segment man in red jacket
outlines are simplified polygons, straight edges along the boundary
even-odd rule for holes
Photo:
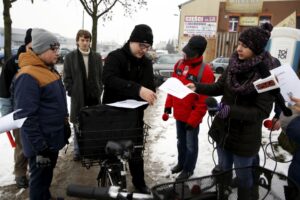
[[[203,95],[199,95],[195,93],[191,93],[182,99],[177,98],[169,94],[168,95],[166,100],[164,113],[171,114],[173,107],[174,117],[176,120],[177,136],[178,162],[176,166],[171,169],[172,174],[181,172],[176,179],[187,179],[192,175],[197,161],[198,153],[198,141],[199,125],[202,121],[202,119],[206,113],[207,109],[205,102],[207,96]],[[184,59],[179,60],[174,67],[174,71],[172,76],[180,80],[185,85],[192,82],[210,83],[214,83],[214,75],[209,65],[203,63],[203,53],[206,49],[207,43],[206,39],[201,36],[193,36],[182,50],[184,54]]]

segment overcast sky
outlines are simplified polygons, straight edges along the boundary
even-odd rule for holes
[[[131,18],[125,18],[122,11],[119,6],[114,9],[114,14],[112,21],[104,22],[100,19],[98,22],[98,42],[105,41],[110,41],[114,40],[121,44],[128,39],[132,30],[136,24],[144,23],[149,25],[152,27],[154,35],[154,43],[156,44],[161,41],[167,41],[172,38],[177,38],[178,36],[179,10],[178,5],[188,0],[148,0],[148,4],[147,8],[142,9],[133,14]],[[30,0],[19,0],[13,3],[11,10],[12,26],[14,28],[22,28],[26,29],[30,27],[36,28],[37,27],[46,29],[52,32],[58,33],[66,37],[75,38],[78,29],[82,28],[82,18],[83,8],[79,0],[35,0],[33,5]],[[90,16],[85,13],[84,16],[84,28],[90,30],[91,30],[92,25]],[[3,3],[1,0],[0,9],[2,15],[3,7]],[[1,27],[3,27],[3,18],[1,15],[0,19]]]

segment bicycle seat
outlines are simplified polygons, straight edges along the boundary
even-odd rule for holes
[[[109,155],[113,155],[117,156],[121,155],[122,157],[129,158],[131,154],[132,153],[134,148],[133,143],[131,140],[122,140],[120,141],[108,141],[105,148],[105,152]]]

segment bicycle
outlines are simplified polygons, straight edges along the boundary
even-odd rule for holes
[[[82,165],[87,168],[94,166],[101,166],[97,177],[98,185],[102,187],[111,186],[120,186],[125,191],[127,186],[126,181],[127,168],[126,164],[129,159],[135,159],[135,156],[143,156],[144,147],[148,133],[150,127],[141,121],[139,115],[139,110],[135,109],[131,109],[117,108],[105,105],[98,105],[96,106],[86,107],[81,110],[79,116],[79,122],[75,132],[77,135],[79,150]]]
[[[132,141],[130,140],[122,140],[120,141],[108,141],[105,148],[105,151],[108,156],[108,159],[103,160],[100,165],[100,170],[97,179],[101,187],[114,186],[121,186],[119,187],[123,189],[121,190],[126,190],[127,186],[126,179],[127,172],[127,168],[126,164],[128,159],[130,159],[134,150],[134,149],[143,148],[143,146],[134,146]]]
[[[255,199],[264,200],[274,199],[287,200],[300,200],[300,190],[298,185],[294,181],[283,175],[261,167],[253,166],[249,167],[236,169],[226,171],[216,174],[184,180],[180,180],[172,182],[155,185],[152,189],[152,195],[134,193],[123,191],[119,186],[103,187],[92,187],[77,185],[69,185],[67,189],[67,194],[68,196],[92,199],[104,199],[111,200],[115,199],[124,200],[138,200],[142,199],[155,200],[232,200],[237,199],[238,188],[231,183],[231,180],[236,177],[236,171],[241,170],[252,170],[255,177],[256,177],[253,184],[253,188],[257,188],[256,192],[257,198]]]

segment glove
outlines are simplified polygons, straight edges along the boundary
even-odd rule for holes
[[[169,114],[165,113],[163,113],[162,117],[163,121],[167,121],[169,118]]]
[[[164,113],[168,114],[172,114],[172,108],[170,107],[165,107],[164,109]]]
[[[64,124],[64,139],[66,144],[69,144],[68,138],[69,139],[71,135],[71,131],[70,124],[67,119]]]
[[[219,102],[218,108],[219,112],[218,112],[217,116],[223,119],[227,118],[229,114],[230,110],[230,106],[221,102],[220,104]]]
[[[185,125],[186,130],[191,130],[195,128],[188,124]]]
[[[49,167],[51,166],[51,162],[50,155],[51,153],[49,149],[48,148],[44,150],[40,152],[39,151],[36,157],[36,166],[39,168]]]

